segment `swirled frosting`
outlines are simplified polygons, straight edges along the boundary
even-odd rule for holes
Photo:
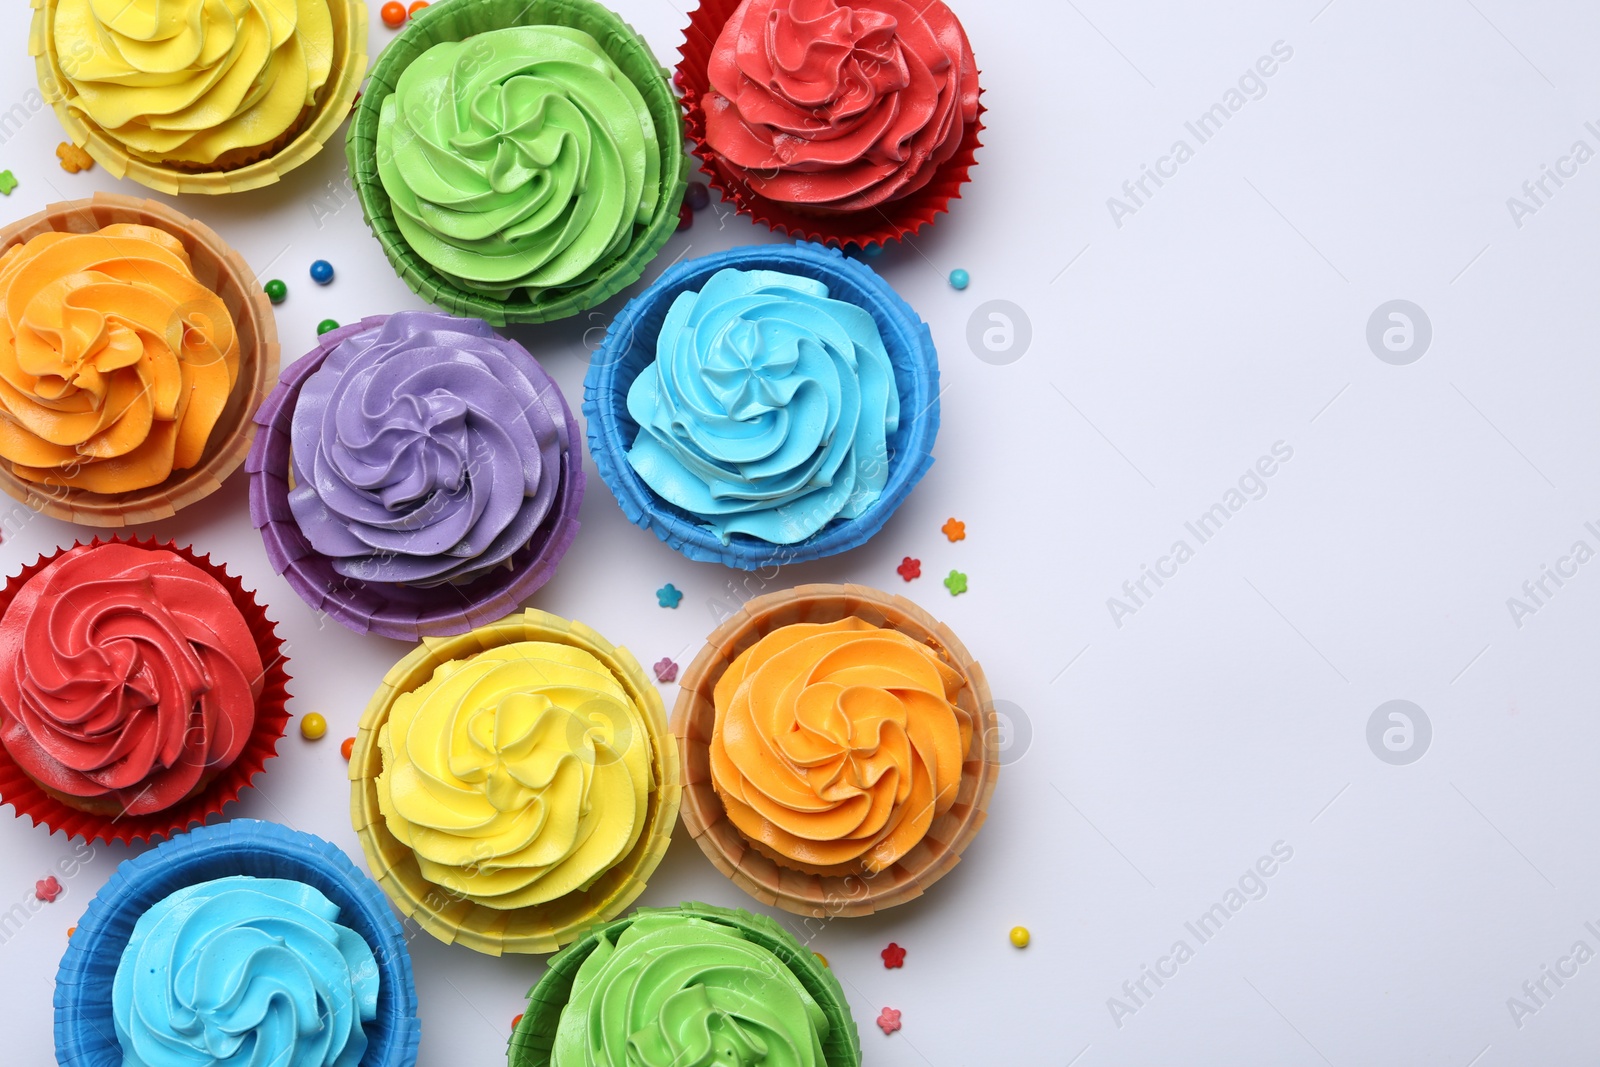
[[[854,519],[879,499],[888,475],[887,438],[899,424],[899,395],[890,360],[872,316],[858,306],[830,298],[823,282],[780,272],[724,269],[712,276],[698,293],[683,292],[673,301],[658,335],[655,360],[630,385],[626,408],[640,430],[628,454],[630,465],[658,496],[695,516],[727,543],[733,533],[745,533],[775,544],[791,544],[810,537],[833,519]]]
[[[607,665],[585,650],[555,642],[522,641],[442,664],[424,686],[396,698],[378,737],[384,765],[375,787],[388,832],[414,851],[423,877],[448,891],[491,908],[509,909],[542,903],[587,887],[633,848],[643,829],[653,777],[649,737],[642,713]]]
[[[923,187],[960,146],[966,127],[978,119],[978,72],[964,31],[952,11],[938,0],[915,4],[901,0],[745,0],[722,28],[708,66],[710,88],[705,99],[706,142],[735,175],[763,197],[817,209],[855,212],[909,195]]]
[[[783,962],[772,951],[743,937],[735,928],[701,918],[647,913],[641,915],[618,935],[607,933],[577,971],[567,1005],[562,1013],[552,1049],[552,1067],[824,1067],[823,1042],[831,1028],[822,1008]]]
[[[291,426],[293,488],[287,497],[297,524],[316,551],[331,558],[338,573],[365,580],[425,586],[468,582],[505,563],[530,540],[553,507],[568,458],[569,426],[555,385],[522,347],[498,337],[486,322],[424,312],[400,312],[341,341],[306,381],[296,403]]]
[[[225,303],[196,279],[187,252],[174,236],[149,226],[116,223],[89,235],[48,231],[0,254],[0,453],[18,477],[37,483],[110,494],[155,486],[175,471],[196,466],[239,374],[240,346]]]
[[[118,543],[73,547],[27,580],[0,619],[0,740],[19,767],[38,782],[68,797],[110,799],[129,815],[161,811],[186,797],[235,760],[250,737],[263,681],[263,662],[247,623],[216,578],[172,552]]]
[[[796,623],[773,630],[734,660],[716,686],[710,765],[713,784],[739,832],[795,865],[828,874],[855,865],[871,874],[886,869],[922,840],[933,820],[954,804],[973,727],[970,715],[954,702],[965,681],[935,651],[902,633],[850,617],[827,624]]]
[[[211,166],[228,152],[268,146],[295,127],[329,77],[334,49],[333,26],[328,0],[55,0],[54,45],[68,88],[67,103],[134,154],[155,161]]]
[[[368,1044],[363,1025],[376,1019],[380,976],[372,949],[358,933],[338,922],[339,908],[313,886],[285,879],[234,876],[186,886],[155,904],[139,918],[118,965],[112,987],[113,1022],[126,1066],[152,1067],[358,1067]]]
[[[379,175],[403,238],[418,255],[461,287],[502,298],[520,289],[536,299],[543,290],[584,286],[609,269],[631,244],[636,226],[649,222],[661,194],[658,134],[642,95],[591,35],[558,25],[528,25],[488,31],[461,42],[436,43],[408,66],[381,107],[376,154]]]

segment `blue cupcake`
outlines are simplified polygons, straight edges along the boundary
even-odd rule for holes
[[[751,570],[830,556],[857,546],[876,533],[928,469],[939,422],[937,357],[928,328],[885,282],[864,265],[815,243],[738,248],[678,264],[625,306],[607,333],[586,377],[584,406],[591,449],[600,473],[630,519],[687,557]]]
[[[55,996],[55,1033],[58,1062],[69,1067],[118,1067],[125,1062],[160,1064],[278,1062],[315,1067],[411,1067],[416,1061],[420,1027],[409,953],[401,929],[380,890],[328,841],[270,823],[239,819],[174,837],[150,852],[124,862],[91,902],[59,966]]]

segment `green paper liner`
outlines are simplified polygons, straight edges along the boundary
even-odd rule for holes
[[[255,412],[277,378],[280,352],[274,315],[269,301],[248,264],[209,227],[155,201],[101,192],[88,199],[55,204],[0,229],[0,253],[45,232],[91,233],[111,224],[143,224],[177,236],[189,254],[196,279],[222,299],[235,323],[240,346],[239,376],[196,466],[176,471],[156,486],[115,494],[100,494],[81,489],[42,485],[16,477],[7,461],[0,460],[0,490],[43,515],[88,526],[114,528],[162,520],[215,492],[226,478],[242,464],[256,435]]]
[[[679,693],[671,719],[683,762],[682,822],[713,864],[741,889],[767,905],[812,918],[869,915],[915,898],[955,866],[984,823],[1000,769],[999,727],[987,678],[982,668],[951,630],[908,599],[865,586],[814,584],[754,597],[709,635],[705,645],[679,679]],[[931,648],[967,681],[956,702],[972,716],[974,727],[954,804],[932,822],[923,839],[891,866],[873,875],[863,868],[839,873],[816,873],[791,866],[792,862],[747,839],[729,819],[711,778],[709,747],[715,721],[714,686],[734,660],[766,634],[792,623],[827,623],[851,616],[904,633]]]
[[[169,551],[208,574],[220,583],[250,629],[265,668],[261,695],[257,699],[251,737],[238,757],[200,790],[163,810],[142,815],[108,815],[77,809],[48,792],[18,766],[0,744],[0,804],[11,806],[18,816],[74,839],[124,843],[164,839],[213,818],[263,771],[266,760],[273,758],[288,723],[289,675],[281,637],[253,593],[245,589],[239,577],[229,574],[223,565],[176,543],[127,537],[95,538],[89,544],[124,543],[147,549]],[[0,586],[0,619],[4,616],[21,587],[60,556],[85,542],[77,541],[36,559]]]
[[[686,182],[687,157],[682,145],[680,110],[664,69],[632,27],[611,10],[591,0],[451,0],[429,6],[412,17],[376,60],[345,140],[350,173],[367,224],[401,279],[419,296],[454,315],[481,318],[495,325],[552,321],[593,308],[637,280],[677,228]],[[646,228],[636,232],[630,249],[601,276],[585,287],[548,292],[535,301],[522,294],[503,299],[462,288],[443,276],[412,250],[399,230],[377,169],[377,139],[381,107],[408,65],[435,43],[464,40],[476,34],[513,25],[565,25],[590,33],[641,92],[655,124],[660,144],[662,195]]]
[[[53,28],[56,0],[30,0],[34,11],[28,38],[28,52],[34,58],[39,89],[53,109],[70,139],[115,177],[131,179],[157,191],[173,195],[192,193],[218,195],[268,186],[316,155],[347,117],[367,71],[367,8],[364,0],[329,0],[333,29],[333,58],[329,75],[311,110],[275,141],[249,153],[234,166],[203,168],[154,162],[135,155],[85,115],[72,111],[66,103],[73,92],[56,53]]]
[[[529,1003],[509,1042],[509,1067],[548,1067],[562,1010],[566,1007],[578,969],[596,948],[602,936],[619,934],[641,916],[673,914],[715,922],[734,929],[751,941],[769,950],[785,964],[822,1008],[831,1026],[823,1047],[827,1067],[859,1067],[862,1057],[858,1030],[839,981],[821,961],[770,917],[689,901],[675,908],[641,908],[624,918],[598,926],[550,960],[546,972],[529,992]]]
[[[681,793],[677,744],[667,727],[665,708],[656,689],[631,651],[613,645],[587,625],[532,608],[455,636],[425,639],[386,674],[362,717],[350,758],[351,817],[373,876],[397,908],[438,939],[491,955],[551,952],[573,941],[594,925],[617,917],[637,898],[665,854],[677,819]],[[383,768],[377,736],[396,698],[424,684],[439,665],[509,643],[528,640],[560,643],[583,649],[605,663],[643,714],[650,743],[654,784],[648,801],[644,829],[632,850],[587,888],[542,904],[511,910],[489,908],[431,883],[422,875],[413,852],[389,832],[377,800],[376,780]]]

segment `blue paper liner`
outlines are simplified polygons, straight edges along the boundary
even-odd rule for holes
[[[896,292],[870,268],[834,249],[804,240],[788,245],[741,247],[682,262],[667,271],[621,310],[592,360],[585,382],[584,411],[590,448],[599,473],[628,518],[689,559],[751,570],[824,558],[859,546],[879,531],[933,463],[932,450],[940,422],[937,354],[928,327]],[[825,282],[831,297],[861,306],[873,316],[893,366],[901,404],[901,424],[888,440],[889,477],[878,501],[856,519],[835,519],[807,540],[788,545],[774,544],[746,534],[734,534],[727,545],[696,516],[667,502],[652,491],[632,468],[626,457],[640,428],[627,413],[626,400],[631,383],[655,358],[657,335],[673,300],[682,292],[700,289],[713,274],[725,268],[781,271]]]
[[[137,920],[149,908],[183,886],[235,875],[299,880],[319,890],[340,908],[339,921],[362,936],[374,952],[380,975],[377,1018],[366,1026],[369,1044],[361,1067],[410,1067],[416,1062],[420,1035],[416,993],[408,947],[400,925],[379,888],[353,865],[344,852],[326,840],[272,823],[241,819],[180,834],[147,853],[123,862],[90,903],[73,936],[58,969],[54,999],[56,1055],[60,1067],[123,1067],[122,1052],[113,1025],[112,988],[119,961]]]

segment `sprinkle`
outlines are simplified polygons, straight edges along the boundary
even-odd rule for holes
[[[68,926],[67,933],[67,937],[70,939],[74,934],[77,928],[76,925]]]
[[[960,571],[952,569],[943,582],[953,597],[968,591],[968,576]]]
[[[320,285],[328,285],[334,278],[334,269],[328,261],[320,259],[313,262],[309,271],[312,280]]]
[[[407,11],[409,16],[414,17],[422,10],[429,6],[429,0],[415,0],[408,6]]]
[[[909,582],[921,576],[921,560],[906,555],[896,569],[905,581]]]
[[[300,732],[305,739],[314,741],[320,739],[325,735],[327,728],[326,720],[321,714],[313,712],[302,717],[300,724]]]
[[[685,230],[693,226],[694,214],[691,205],[686,201],[680,204],[679,213],[679,221],[677,227],[678,231]]]
[[[893,1008],[884,1007],[877,1018],[876,1023],[883,1032],[888,1035],[901,1029],[901,1011]]]
[[[385,25],[393,29],[399,28],[406,21],[407,13],[405,6],[395,0],[390,0],[382,6],[380,14]]]
[[[885,969],[898,969],[903,967],[906,950],[891,941],[887,947],[880,952]]]
[[[325,319],[318,323],[317,328],[318,337],[322,335],[339,328],[339,324],[336,320],[330,319]]]
[[[951,517],[942,525],[941,530],[947,538],[952,543],[964,540],[966,536],[966,527],[964,522]]]
[[[18,185],[17,179],[10,170],[0,171],[0,192],[9,197]]]
[[[656,591],[659,607],[676,609],[681,601],[683,595],[682,591],[678,589],[670,582]]]
[[[35,883],[35,894],[38,900],[47,903],[54,903],[62,893],[63,889],[57,878],[52,875]]]
[[[949,284],[956,290],[963,290],[967,288],[970,281],[969,275],[967,271],[962,269],[955,269],[950,272],[949,279]]]
[[[93,159],[84,149],[69,142],[61,142],[56,149],[56,155],[63,170],[69,173],[77,173],[89,169],[93,166]]]
[[[876,258],[882,255],[885,250],[885,246],[880,243],[868,243],[862,250],[864,256],[868,258]]]
[[[524,1016],[524,1013],[518,1013],[512,1021],[512,1029],[515,1030],[520,1024]]]
[[[287,298],[287,286],[281,279],[272,279],[265,283],[264,291],[273,305],[281,304]]]
[[[670,657],[664,657],[652,665],[658,681],[665,683],[673,682],[677,678],[679,667]]]
[[[694,211],[700,211],[709,206],[710,200],[709,190],[705,184],[697,182],[692,182],[687,186],[685,201]]]
[[[826,956],[819,952],[814,952],[814,954],[824,967],[831,969],[831,966]]]
[[[355,738],[353,737],[347,737],[342,741],[340,749],[342,757],[347,761],[351,760]]]
[[[672,84],[681,90],[686,89],[686,82],[684,72],[680,69],[675,71],[672,77]]]
[[[1031,938],[1030,933],[1026,927],[1020,926],[1014,926],[1009,933],[1009,938],[1012,945],[1019,949],[1025,948],[1029,945]]]

